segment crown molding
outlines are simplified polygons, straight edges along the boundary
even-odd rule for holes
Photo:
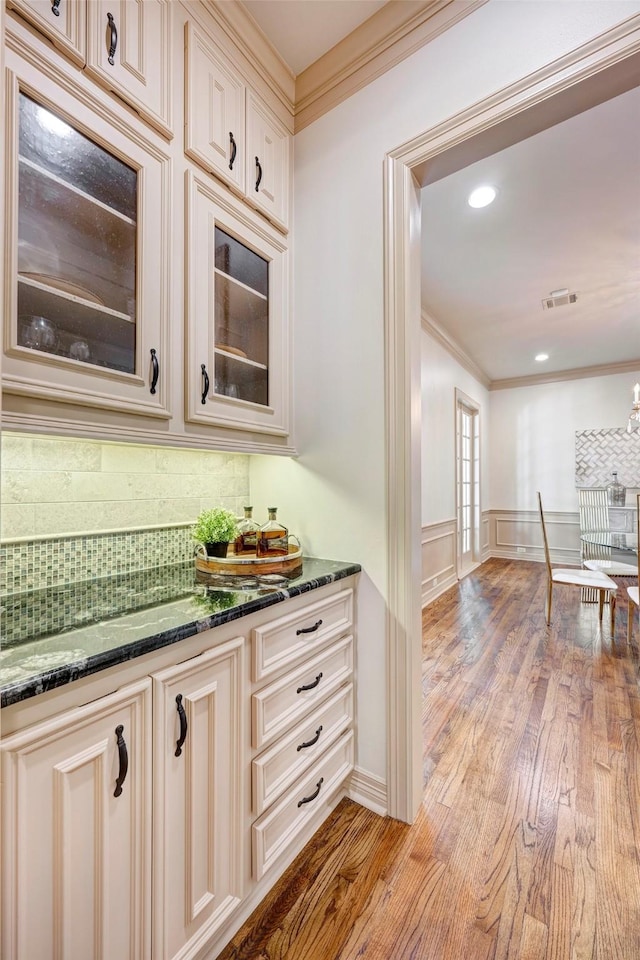
[[[427,43],[484,4],[487,0],[396,0],[388,3],[325,54],[298,75],[295,82],[295,129],[296,133],[412,54]]]
[[[198,0],[201,5],[231,41],[237,49],[238,56],[242,59],[245,72],[254,72],[269,88],[284,108],[288,117],[288,127],[292,127],[295,103],[295,75],[263,32],[257,23],[239,0]]]
[[[640,369],[640,359],[630,361],[557,371],[546,374],[538,374],[520,377],[501,379],[490,381],[489,391],[517,388],[542,384],[605,376],[632,372],[637,373]]]
[[[421,316],[422,329],[446,350],[449,354],[455,360],[486,388],[491,390],[491,380],[478,365],[448,333],[431,318],[423,312]]]
[[[492,380],[451,336],[429,316],[423,312],[421,316],[422,329],[444,348],[448,353],[455,360],[486,388],[490,391],[510,389],[581,379],[628,373],[638,373],[640,369],[640,359],[557,371],[544,374],[535,374],[524,376]]]

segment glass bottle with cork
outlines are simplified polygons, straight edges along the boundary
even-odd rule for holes
[[[277,507],[272,507],[268,509],[268,520],[260,529],[258,540],[257,554],[259,557],[288,556],[288,530],[276,519]]]
[[[244,506],[244,517],[238,521],[237,527],[238,531],[234,544],[234,548],[235,554],[257,554],[258,540],[260,529],[259,525],[252,517],[253,506]]]

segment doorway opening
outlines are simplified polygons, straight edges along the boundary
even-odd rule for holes
[[[422,794],[421,665],[421,582],[416,573],[420,568],[421,499],[420,482],[420,232],[420,190],[436,170],[442,176],[521,139],[637,85],[640,62],[640,15],[636,15],[555,61],[387,154],[384,175],[386,422],[388,586],[387,593],[388,736],[387,763],[388,812],[393,817],[410,822],[416,817]]]

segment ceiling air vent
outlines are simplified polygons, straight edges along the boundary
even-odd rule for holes
[[[577,301],[577,294],[569,292],[568,288],[551,291],[548,297],[542,298],[542,303],[543,309],[547,309],[568,305]]]

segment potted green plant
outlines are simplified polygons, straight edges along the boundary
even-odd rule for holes
[[[237,532],[237,524],[235,515],[231,511],[218,507],[201,511],[191,532],[194,540],[204,545],[208,556],[222,557],[226,556],[228,543],[234,540]]]

